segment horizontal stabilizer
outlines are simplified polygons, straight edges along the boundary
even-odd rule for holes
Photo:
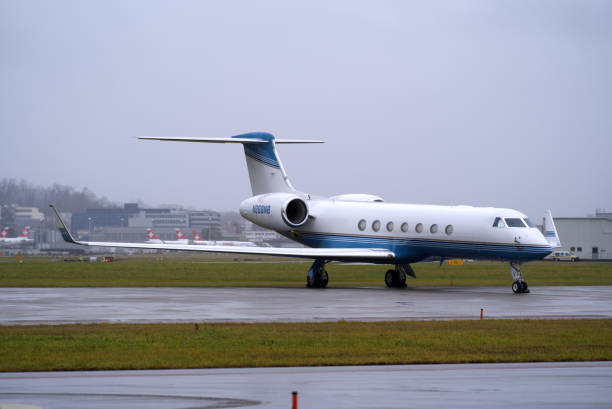
[[[232,137],[226,138],[202,138],[180,137],[167,137],[145,136],[141,136],[137,139],[146,140],[173,141],[178,142],[188,142],[211,143],[245,143],[262,144],[270,141],[264,139]],[[315,140],[293,139],[275,139],[274,142],[278,144],[299,144],[320,143],[324,143],[323,141]]]

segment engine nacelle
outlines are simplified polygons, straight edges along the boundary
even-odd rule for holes
[[[284,231],[304,225],[308,221],[309,212],[307,202],[301,197],[292,193],[270,193],[252,197],[242,202],[240,206],[240,214],[248,220],[260,226],[271,229]]]

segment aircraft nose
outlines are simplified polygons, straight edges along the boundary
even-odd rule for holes
[[[534,245],[535,244],[545,246],[550,246],[550,244],[548,241],[540,231],[538,230],[533,236]]]

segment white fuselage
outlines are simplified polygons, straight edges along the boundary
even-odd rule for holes
[[[245,200],[241,206],[241,215],[259,226],[270,228],[287,237],[311,247],[360,247],[388,249],[394,252],[399,262],[412,262],[432,257],[439,258],[457,257],[502,260],[530,260],[544,258],[552,249],[539,230],[523,223],[527,218],[523,213],[510,209],[486,207],[425,205],[389,203],[378,201],[361,201],[315,198],[305,198],[308,209],[308,219],[302,226],[284,229],[275,216],[277,209],[265,207],[275,203],[271,196],[264,194]],[[512,220],[519,219],[523,227],[493,227],[496,218]]]

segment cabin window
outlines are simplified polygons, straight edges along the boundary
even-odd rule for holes
[[[526,227],[523,221],[519,218],[505,218],[505,221],[508,227],[518,227],[522,228]]]
[[[381,223],[379,220],[375,220],[372,224],[372,229],[376,232],[380,231]]]
[[[365,219],[361,219],[358,223],[358,229],[362,231],[366,229],[367,223]]]
[[[445,231],[447,235],[451,235],[453,232],[453,226],[451,225],[447,225],[445,229]]]
[[[580,247],[577,247],[577,251],[580,252],[582,252],[582,247],[578,246]]]
[[[430,228],[430,232],[433,234],[437,233],[438,231],[438,225],[436,224],[432,224]]]
[[[403,232],[407,232],[409,227],[408,225],[409,224],[405,222],[403,223],[402,223],[401,227],[401,231]]]
[[[506,226],[502,218],[498,217],[496,217],[494,223],[493,222],[493,227],[496,227],[501,228],[506,227]]]
[[[535,227],[535,226],[532,221],[528,218],[524,218],[523,220],[527,226],[531,228],[531,227]]]
[[[570,247],[570,251],[573,252],[575,251],[575,247]]]
[[[421,233],[423,230],[423,225],[422,223],[418,223],[415,228],[415,229],[417,233]]]
[[[391,221],[387,223],[386,228],[389,232],[393,231],[394,227],[394,223]]]

